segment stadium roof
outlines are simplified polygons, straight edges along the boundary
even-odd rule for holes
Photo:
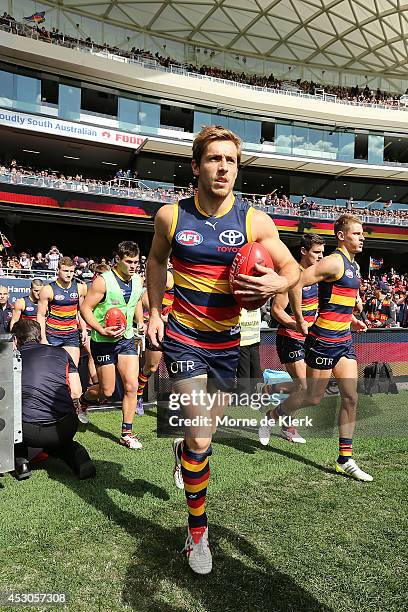
[[[163,39],[187,42],[199,47],[241,55],[247,55],[289,64],[303,64],[311,68],[357,71],[363,74],[383,73],[388,76],[406,76],[408,24],[408,5],[402,0],[295,0],[109,0],[45,0],[45,3],[61,10],[88,17],[130,30],[145,32]]]

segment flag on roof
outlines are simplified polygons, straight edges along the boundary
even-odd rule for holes
[[[45,11],[41,11],[43,12],[37,12],[28,17],[23,17],[23,19],[27,21],[36,23],[37,25],[43,23],[45,20]]]

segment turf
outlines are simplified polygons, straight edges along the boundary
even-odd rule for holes
[[[208,510],[215,568],[210,576],[201,577],[191,574],[181,553],[186,533],[186,513],[183,493],[173,487],[171,471],[172,458],[169,439],[157,439],[155,411],[135,421],[144,441],[145,450],[131,452],[116,444],[120,412],[92,413],[91,424],[76,436],[88,449],[97,465],[97,478],[79,483],[65,466],[53,458],[37,466],[30,480],[18,483],[9,474],[0,479],[0,591],[66,592],[70,598],[67,609],[75,611],[122,610],[177,612],[254,611],[400,611],[407,608],[406,559],[406,536],[408,525],[406,508],[407,480],[406,454],[408,447],[405,432],[408,392],[393,396],[377,396],[374,400],[363,398],[354,447],[359,464],[376,477],[370,485],[353,481],[335,474],[332,467],[337,454],[337,439],[329,417],[321,417],[320,435],[310,435],[307,445],[293,446],[273,435],[269,447],[261,447],[252,430],[235,436],[225,432],[213,446]],[[336,409],[337,398],[328,398],[326,415]]]

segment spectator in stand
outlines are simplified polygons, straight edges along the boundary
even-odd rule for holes
[[[0,285],[0,334],[5,334],[9,332],[10,324],[12,316],[12,306],[9,301],[9,292],[8,287]]]
[[[33,261],[31,266],[32,270],[48,270],[48,267],[46,262],[41,252],[38,252],[35,257]]]
[[[26,252],[22,252],[20,256],[19,262],[23,270],[30,270],[31,268],[31,259]]]
[[[59,260],[61,259],[62,255],[62,254],[55,245],[51,247],[49,251],[46,255],[46,260],[48,263],[48,269],[50,270],[57,271],[58,267]]]

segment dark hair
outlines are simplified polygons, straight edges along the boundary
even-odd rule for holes
[[[217,141],[230,141],[235,144],[237,151],[237,163],[239,167],[241,156],[241,141],[239,137],[231,131],[222,126],[204,126],[194,139],[193,144],[193,158],[199,167],[201,159],[206,147],[212,142]]]
[[[116,254],[119,259],[122,259],[127,256],[133,257],[137,257],[140,251],[138,246],[135,242],[131,241],[124,241],[119,243],[116,251]]]
[[[40,343],[41,339],[41,329],[40,325],[37,321],[30,319],[20,319],[13,327],[12,332],[15,337],[17,342],[17,346],[20,347],[28,342],[33,342]]]
[[[324,239],[320,236],[318,234],[310,233],[303,235],[303,236],[301,240],[300,247],[306,249],[304,250],[308,251],[315,245],[324,245],[325,243]]]

